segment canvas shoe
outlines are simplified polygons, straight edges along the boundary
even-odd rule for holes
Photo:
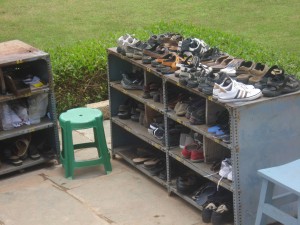
[[[218,94],[220,93],[220,89],[222,88],[226,90],[231,88],[231,85],[232,79],[227,77],[228,78],[225,78],[223,82],[221,84],[215,83],[213,89],[213,98],[216,99],[218,98]],[[239,86],[245,89],[254,89],[254,86],[252,85],[246,85],[242,83],[238,82],[236,82]]]
[[[198,145],[196,149],[192,149],[191,152],[190,160],[195,163],[198,162],[203,162],[204,160],[204,154],[202,146],[201,146],[197,144]]]
[[[221,163],[221,168],[219,172],[220,177],[221,175],[221,179],[223,178],[227,178],[230,173],[232,172],[232,168],[231,159],[229,158],[225,158]]]
[[[253,88],[251,89],[246,86],[242,85],[243,84],[236,81],[232,80],[231,79],[231,83],[225,88],[219,86],[219,93],[217,94],[218,98],[218,101],[226,103],[227,102],[234,102],[249,101],[257,99],[261,97],[262,93],[260,89]]]

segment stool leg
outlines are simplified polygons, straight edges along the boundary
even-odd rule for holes
[[[297,201],[298,209],[297,220],[297,224],[300,225],[300,199],[299,196]]]
[[[97,126],[98,127],[94,128],[94,136],[96,144],[98,151],[98,155],[100,151],[100,157],[102,157],[103,162],[106,173],[107,174],[111,172],[112,170],[112,168],[110,160],[110,155],[107,146],[106,141],[103,124],[102,118],[97,118]]]
[[[64,166],[65,172],[65,177],[69,179],[73,179],[74,171],[74,159],[75,161],[73,144],[72,135],[72,131],[71,127],[69,123],[66,123],[65,125],[65,129],[62,128],[63,142],[63,152],[65,160]]]
[[[265,202],[266,203],[271,203],[272,201],[273,192],[274,188],[274,184],[270,182],[267,180],[263,179],[262,185],[259,202],[256,219],[255,224],[256,225],[266,225],[266,221],[267,217],[263,212]]]

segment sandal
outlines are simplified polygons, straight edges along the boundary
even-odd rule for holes
[[[155,50],[156,51],[152,51],[147,49],[143,49],[143,55],[149,56],[156,59],[163,58],[167,55],[169,54],[169,52],[168,48],[166,48],[158,46]]]
[[[138,158],[133,158],[132,161],[136,164],[141,164],[154,158],[152,157],[136,157]]]
[[[30,86],[25,84],[24,82],[20,80],[14,79],[9,75],[4,75],[5,83],[6,86],[8,91],[12,93],[17,96],[31,93],[31,91]]]
[[[299,80],[296,79],[295,76],[291,75],[286,75],[288,76],[274,76],[274,78],[269,79],[267,83],[267,87],[262,90],[263,95],[266,97],[275,97],[280,95],[294,92],[300,90],[300,85]]]
[[[254,84],[254,87],[259,89],[261,90],[267,87],[267,83],[269,79],[271,79],[276,76],[283,77],[284,77],[285,71],[277,66],[278,65],[273,65],[268,71],[262,78],[260,81]]]
[[[173,54],[171,53],[167,53],[169,54],[166,54],[161,57],[155,59],[151,61],[151,66],[156,67],[159,65],[161,65],[161,63],[165,60],[167,60],[173,57]]]

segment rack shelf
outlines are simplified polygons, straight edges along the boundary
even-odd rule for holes
[[[220,185],[233,193],[234,213],[234,225],[253,225],[255,220],[260,188],[260,180],[257,174],[257,170],[286,163],[300,157],[299,145],[300,121],[296,119],[300,111],[300,91],[272,98],[262,97],[253,101],[234,103],[221,103],[216,99],[206,95],[195,88],[188,88],[179,84],[179,79],[173,75],[164,75],[158,72],[150,65],[141,64],[141,60],[134,60],[116,53],[116,48],[107,49],[108,56],[108,75],[110,104],[112,115],[111,123],[119,125],[112,128],[112,134],[119,134],[118,129],[124,129],[128,134],[132,134],[145,142],[163,151],[166,156],[167,174],[171,172],[170,160],[174,160],[186,168],[191,170],[213,182]],[[164,116],[165,134],[168,135],[168,122],[173,120],[187,128],[202,135],[205,159],[205,163],[193,163],[181,156],[181,149],[177,147],[162,146],[160,142],[147,132],[147,129],[134,122],[121,120],[115,117],[120,99],[127,96],[134,99],[155,110]],[[206,102],[206,125],[192,125],[187,118],[177,116],[172,110],[168,110],[168,93],[171,89],[204,98]],[[122,77],[119,71],[132,71],[137,68],[143,70],[145,85],[154,80],[161,80],[163,91],[163,104],[142,98],[143,91],[124,90],[120,83]],[[215,114],[221,110],[227,110],[230,118],[230,144],[223,142],[208,132],[208,127],[215,122]],[[231,156],[233,172],[233,182],[224,178],[220,181],[219,175],[210,170],[210,161]],[[175,186],[168,176],[166,186],[169,193],[173,192],[197,208],[202,209],[188,196],[183,195],[177,191]],[[112,135],[112,153],[123,155],[118,149],[125,140],[120,141],[116,136]],[[126,144],[133,144],[135,140],[127,139]],[[139,170],[138,166],[132,164],[127,156],[128,162]],[[164,142],[169,143],[167,135]]]
[[[57,125],[56,107],[55,102],[53,86],[53,78],[49,54],[18,40],[13,40],[6,42],[0,43],[0,75],[3,81],[5,76],[10,75],[13,80],[22,80],[26,78],[30,75],[38,77],[44,85],[40,87],[30,87],[31,91],[26,94],[16,95],[9,93],[9,86],[4,81],[3,88],[0,97],[0,105],[13,103],[14,105],[19,104],[19,100],[25,105],[29,105],[27,100],[32,96],[36,96],[40,95],[47,100],[43,100],[45,104],[36,103],[34,111],[41,105],[45,105],[42,111],[46,111],[45,115],[41,115],[41,120],[38,124],[26,125],[8,130],[0,130],[0,143],[2,147],[1,152],[5,149],[10,151],[16,146],[15,141],[19,139],[30,137],[26,140],[29,142],[27,149],[28,150],[31,144],[43,146],[43,148],[40,153],[42,157],[37,160],[33,160],[28,157],[24,159],[22,165],[18,166],[14,166],[3,162],[0,168],[0,176],[19,170],[46,162],[52,159],[43,156],[48,154],[57,159],[59,148],[59,139]],[[5,162],[10,161],[3,156],[1,159]],[[0,112],[0,119],[3,120],[3,114]],[[32,118],[36,120],[40,118]]]

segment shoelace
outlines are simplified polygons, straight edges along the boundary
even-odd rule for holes
[[[219,206],[216,211],[218,213],[223,213],[229,211],[229,210],[225,204],[223,204]]]

